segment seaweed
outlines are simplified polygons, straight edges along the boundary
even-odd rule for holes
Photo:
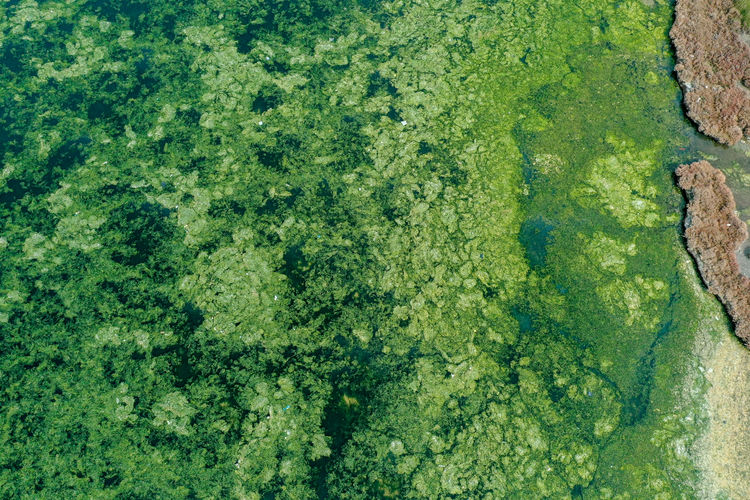
[[[0,18],[2,52],[14,72],[1,68],[0,197],[0,370],[5,376],[0,402],[0,496],[141,498],[493,498],[695,496],[700,478],[692,458],[673,451],[702,433],[701,392],[682,390],[697,374],[690,350],[706,297],[693,293],[693,276],[676,264],[684,255],[679,232],[679,199],[668,170],[682,124],[666,35],[672,14],[668,2],[479,1],[276,2],[240,0],[166,3],[121,2],[10,2]]]

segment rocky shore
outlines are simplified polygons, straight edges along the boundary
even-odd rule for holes
[[[684,94],[684,102],[687,114],[698,126],[700,131],[723,143],[733,145],[750,132],[750,47],[743,39],[741,17],[732,0],[678,0],[675,9],[675,21],[670,33],[675,48],[677,61],[675,69]]]
[[[689,164],[681,165],[676,172],[679,186],[686,192],[689,201],[685,221],[685,234],[688,249],[696,261],[702,278],[709,290],[719,298],[734,321],[736,334],[746,345],[750,345],[750,278],[741,274],[735,252],[748,235],[746,226],[736,215],[733,195],[725,183],[725,175],[705,160]]]

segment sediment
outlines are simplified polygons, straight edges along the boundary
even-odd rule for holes
[[[750,132],[750,47],[743,39],[741,16],[731,0],[678,0],[675,9],[675,21],[670,33],[675,48],[677,61],[675,70],[683,91],[683,99],[687,114],[698,126],[700,131],[723,143],[733,145]]]
[[[746,432],[750,424],[750,392],[746,391],[750,383],[750,352],[726,335],[713,347],[714,351],[709,359],[705,359],[705,373],[708,384],[706,398],[708,408],[709,426],[706,434],[699,442],[696,457],[707,481],[706,490],[699,498],[721,498],[745,500],[750,498],[750,433]]]
[[[733,196],[726,184],[724,174],[705,160],[689,164],[681,165],[676,172],[679,186],[686,192],[689,201],[685,221],[685,234],[688,249],[695,260],[702,278],[711,293],[715,294],[725,306],[735,325],[735,333],[745,345],[750,346],[750,278],[741,274],[735,253],[738,247],[748,236],[746,225],[737,215]]]

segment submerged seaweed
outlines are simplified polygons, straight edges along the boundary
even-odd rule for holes
[[[614,1],[324,1],[92,2],[20,1],[1,6],[0,110],[0,369],[5,381],[1,395],[0,497],[191,498],[692,498],[700,484],[693,444],[703,429],[701,380],[691,351],[707,298],[695,292],[679,236],[680,196],[674,189],[669,168],[682,125],[667,36],[672,11],[668,2]]]

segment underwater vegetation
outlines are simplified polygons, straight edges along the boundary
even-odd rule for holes
[[[0,6],[0,374],[0,498],[237,498],[250,500],[324,498],[697,498],[706,479],[696,458],[708,417],[703,404],[706,382],[694,351],[697,335],[711,339],[727,332],[715,300],[698,288],[680,237],[682,199],[671,178],[684,129],[668,34],[673,10],[668,1],[520,0],[361,0],[55,1],[13,0]]]
[[[741,14],[742,18],[743,27],[747,28],[750,24],[750,0],[734,0],[734,5]]]

